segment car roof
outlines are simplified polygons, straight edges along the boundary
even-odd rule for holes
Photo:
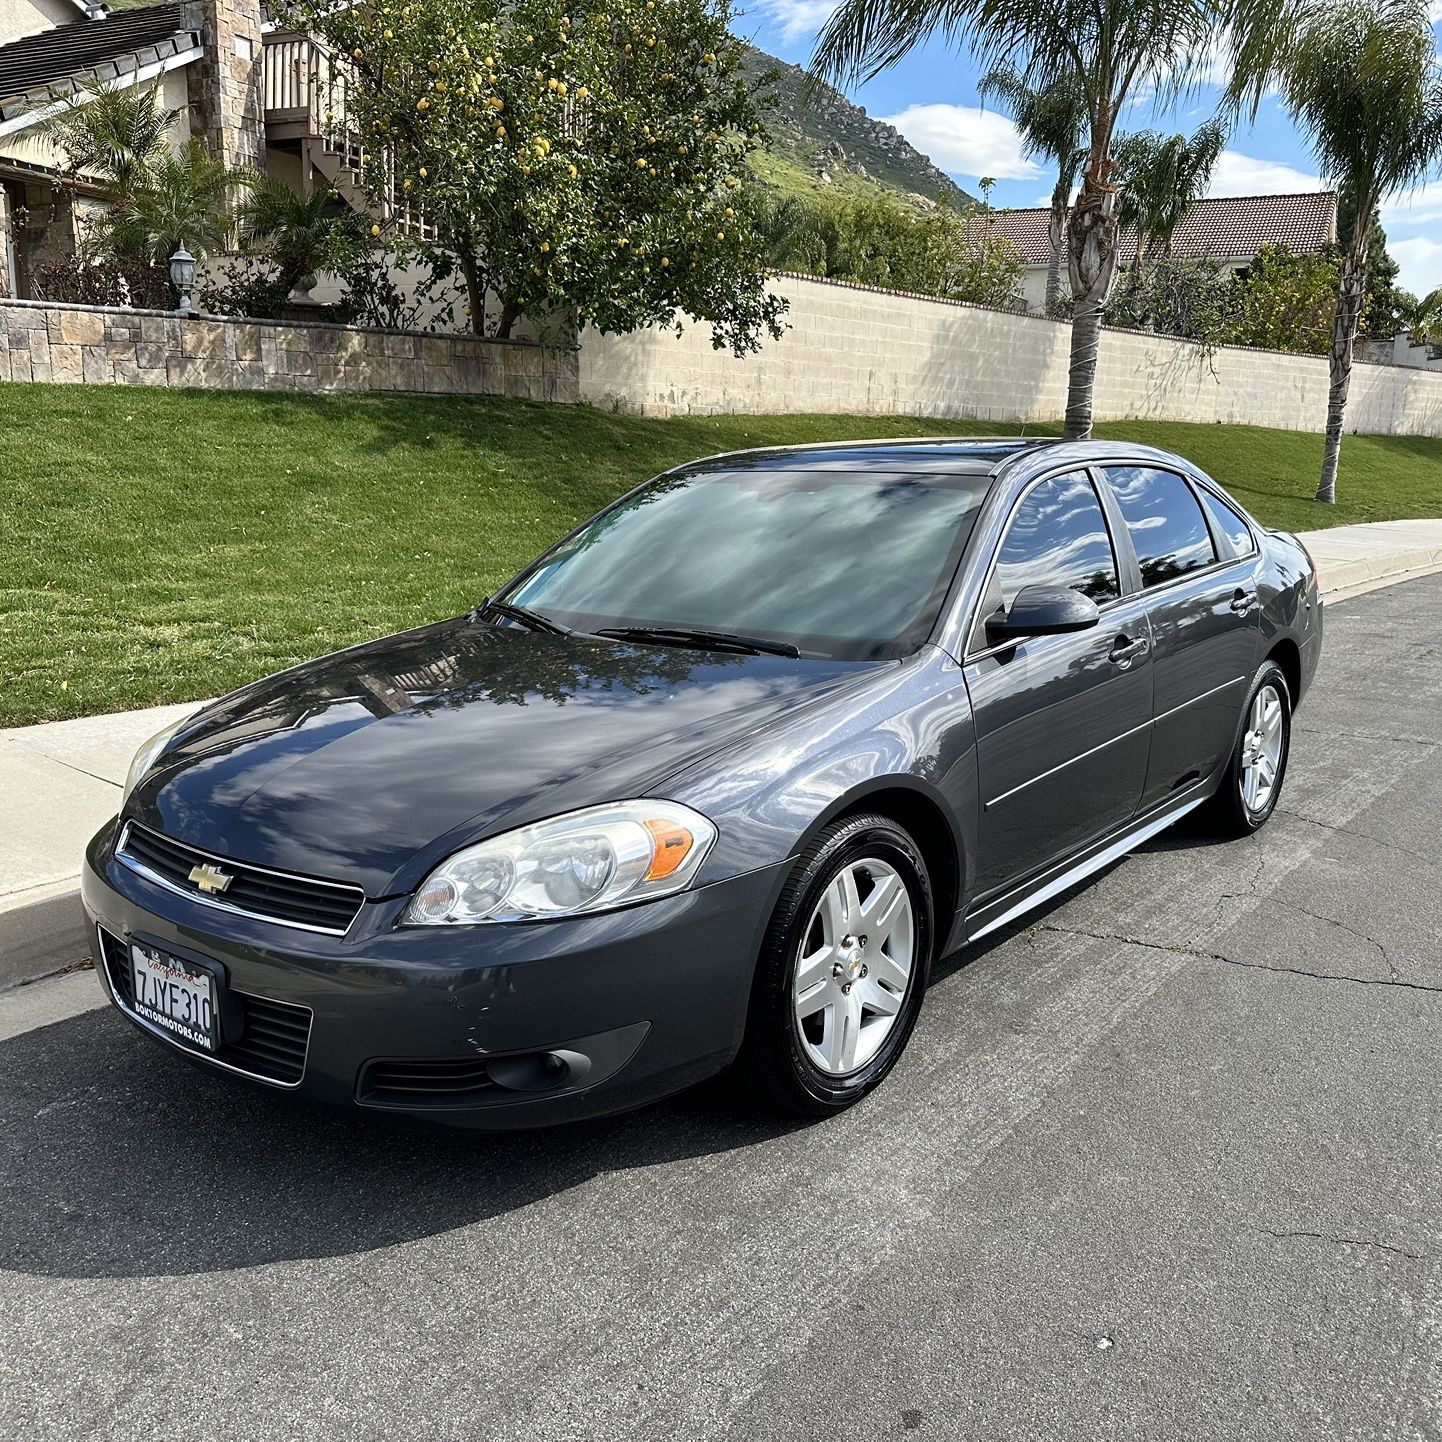
[[[1024,477],[1065,464],[1083,465],[1104,462],[1152,462],[1200,475],[1199,471],[1183,458],[1151,446],[1120,440],[1095,439],[1069,442],[1052,437],[999,436],[995,437],[925,437],[813,443],[728,452],[692,461],[678,468],[681,472],[751,470],[796,471],[878,470],[893,474],[914,473],[989,476],[1005,471],[1011,477]]]
[[[681,471],[710,470],[879,470],[895,474],[908,473],[989,475],[1004,462],[1022,453],[1057,445],[1054,438],[1003,437],[927,437],[814,443],[721,453],[686,464]]]

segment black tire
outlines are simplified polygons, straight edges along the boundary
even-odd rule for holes
[[[908,1042],[922,1004],[934,948],[933,894],[925,860],[912,838],[892,820],[876,813],[847,817],[829,826],[805,848],[777,903],[762,946],[753,987],[746,1035],[738,1062],[738,1072],[763,1104],[787,1114],[817,1117],[843,1111],[876,1087],[890,1071]],[[893,1023],[873,1056],[853,1072],[840,1076],[823,1071],[807,1056],[793,998],[793,985],[803,942],[824,893],[845,868],[865,859],[878,859],[892,868],[905,885],[912,908],[913,934],[910,975]]]
[[[1236,743],[1217,791],[1204,809],[1203,814],[1208,828],[1218,834],[1233,837],[1245,837],[1259,830],[1271,816],[1277,805],[1285,778],[1290,751],[1292,700],[1285,674],[1275,662],[1267,661],[1258,673],[1248,694]],[[1244,755],[1248,742],[1250,720],[1257,697],[1270,686],[1281,702],[1281,755],[1274,782],[1263,803],[1255,807],[1249,806],[1243,794]]]

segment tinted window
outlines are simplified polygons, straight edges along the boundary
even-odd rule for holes
[[[1198,488],[1204,506],[1208,512],[1215,532],[1221,539],[1233,558],[1252,554],[1255,548],[1249,527],[1243,519],[1232,507],[1203,488]]]
[[[794,643],[806,654],[848,659],[896,656],[914,649],[930,632],[989,481],[985,476],[739,469],[663,477],[592,521],[503,597],[587,632],[602,627],[665,625],[737,632]]]
[[[996,572],[1001,605],[1009,609],[1017,593],[1025,586],[1035,584],[1071,587],[1100,603],[1119,596],[1116,562],[1102,509],[1090,482],[1085,476],[1067,475],[1042,481],[1027,494],[1014,513],[998,557]]]
[[[1124,515],[1140,565],[1143,585],[1149,588],[1213,563],[1216,557],[1204,515],[1190,487],[1178,473],[1142,467],[1109,468],[1106,473]]]

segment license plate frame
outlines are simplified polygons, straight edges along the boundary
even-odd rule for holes
[[[220,1001],[215,975],[210,969],[153,945],[132,939],[129,950],[132,1009],[138,1017],[173,1039],[214,1056],[220,1046]]]

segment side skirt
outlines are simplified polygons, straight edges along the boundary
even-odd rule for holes
[[[1104,839],[1091,850],[1036,878],[975,910],[967,917],[965,931],[967,942],[973,942],[1038,907],[1119,859],[1202,804],[1210,793],[1209,781],[1192,788],[1183,802],[1171,804],[1162,812],[1140,822],[1130,824],[1128,829],[1111,840]]]

